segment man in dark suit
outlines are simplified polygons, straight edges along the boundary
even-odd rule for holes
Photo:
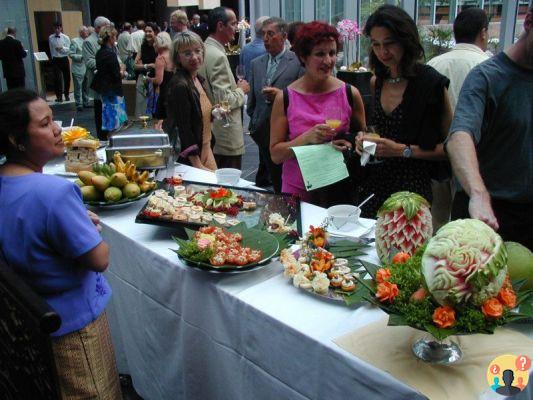
[[[250,91],[247,104],[247,112],[251,119],[249,129],[252,137],[258,146],[260,154],[266,162],[267,170],[275,192],[279,193],[281,189],[281,166],[273,163],[270,154],[270,118],[272,110],[272,104],[277,94],[284,88],[304,74],[304,70],[297,56],[284,46],[287,38],[287,23],[279,18],[273,17],[263,21],[263,39],[267,53],[254,59],[251,64],[250,85]]]
[[[12,27],[8,27],[6,31],[7,35],[3,40],[0,40],[0,59],[2,62],[3,73],[7,83],[7,88],[11,89],[25,86],[25,71],[23,63],[23,58],[27,57],[27,53],[24,49],[20,41],[16,39],[16,28]]]

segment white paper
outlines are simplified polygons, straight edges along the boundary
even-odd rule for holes
[[[369,141],[363,141],[363,152],[360,159],[361,166],[365,166],[367,163],[370,157],[374,155],[377,147],[377,143]]]

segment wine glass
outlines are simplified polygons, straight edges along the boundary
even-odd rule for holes
[[[325,115],[325,122],[327,126],[336,131],[341,126],[342,122],[342,118],[341,111],[340,107],[332,106],[327,106],[324,113]]]
[[[271,79],[268,77],[266,77],[264,81],[262,89],[264,93],[264,89],[265,89],[271,86]],[[272,102],[266,98],[265,97],[265,102],[266,104],[270,104]]]
[[[244,80],[245,78],[245,66],[242,64],[238,64],[236,68],[236,75],[239,81],[240,80]]]
[[[218,90],[215,94],[215,99],[219,105],[223,115],[224,123],[221,127],[228,127],[231,125],[230,124],[227,117],[227,113],[231,111],[229,103],[228,95],[226,94],[224,90]]]

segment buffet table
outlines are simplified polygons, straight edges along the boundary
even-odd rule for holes
[[[426,397],[385,372],[353,356],[333,343],[333,339],[382,318],[386,314],[373,307],[365,306],[353,309],[337,303],[321,299],[294,287],[283,275],[283,268],[277,261],[260,270],[234,275],[215,275],[184,266],[173,251],[177,246],[171,238],[174,232],[169,228],[134,223],[135,216],[145,202],[141,201],[127,208],[99,212],[103,225],[103,237],[110,246],[110,264],[106,275],[113,289],[113,298],[107,309],[120,373],[130,374],[136,391],[145,399],[341,399],[350,398],[373,399],[414,399]],[[305,231],[310,224],[319,225],[326,215],[324,209],[302,203],[302,225]],[[214,174],[178,164],[175,171],[184,173],[184,180],[215,182]],[[486,398],[500,398],[487,387]],[[369,261],[378,262],[373,251],[367,257]],[[462,398],[459,387],[457,398]]]

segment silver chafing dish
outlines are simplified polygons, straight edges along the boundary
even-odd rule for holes
[[[106,148],[106,154],[107,162],[112,162],[115,151],[119,151],[124,162],[129,161],[135,164],[138,169],[161,169],[166,168],[172,153],[172,147],[170,144],[168,134],[148,127],[145,120],[143,124],[133,123],[120,131],[113,134],[109,139],[109,144]]]

